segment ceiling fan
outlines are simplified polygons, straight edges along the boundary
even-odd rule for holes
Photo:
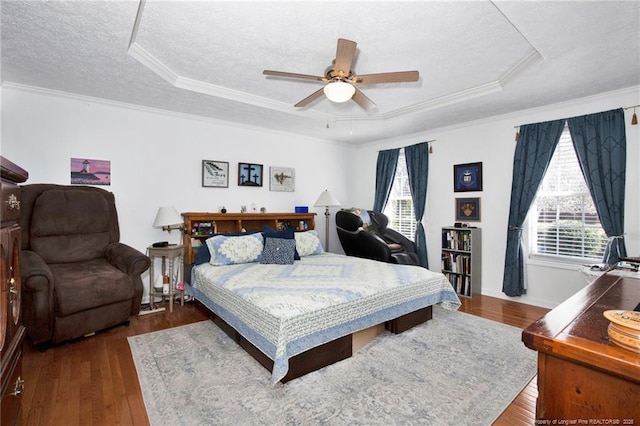
[[[357,75],[353,73],[352,64],[355,56],[357,43],[353,41],[340,38],[337,43],[337,53],[332,65],[327,68],[324,76],[319,76],[268,70],[264,70],[263,74],[269,76],[293,78],[320,81],[328,84],[294,105],[296,107],[304,107],[324,94],[329,100],[339,103],[352,99],[365,110],[372,110],[376,105],[366,95],[355,86],[360,85],[380,83],[410,82],[417,81],[419,77],[419,71],[407,71]]]

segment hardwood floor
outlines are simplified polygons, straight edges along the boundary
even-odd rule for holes
[[[546,314],[549,309],[509,301],[487,296],[482,295],[471,298],[461,298],[462,304],[460,311],[475,315],[523,329]],[[537,375],[531,381],[494,423],[494,426],[529,426],[535,424],[535,416],[536,400],[538,395],[537,388]]]
[[[131,318],[130,326],[120,326],[80,340],[54,347],[42,354],[27,341],[24,348],[23,371],[25,386],[23,397],[23,424],[27,426],[34,425],[149,425],[148,420],[128,343],[126,337],[191,323],[207,319],[191,303],[182,307],[176,304],[172,314],[167,311]],[[463,299],[461,311],[521,328],[525,327],[546,313],[547,309],[512,302],[486,296],[479,296],[472,299]],[[536,392],[535,377],[494,424],[499,425],[534,425]]]
[[[25,383],[23,398],[23,425],[36,425],[86,426],[91,425],[148,425],[149,423],[137,378],[137,374],[126,337],[205,320],[205,316],[190,303],[182,307],[176,303],[172,315],[167,311],[131,318],[131,325],[116,327],[93,336],[51,348],[43,353],[26,342],[23,360],[23,376]]]

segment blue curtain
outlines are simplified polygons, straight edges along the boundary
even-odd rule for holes
[[[395,149],[379,151],[376,169],[376,175],[375,196],[373,210],[382,213],[387,202],[395,175],[400,148]]]
[[[521,238],[522,234],[522,226],[552,157],[564,127],[565,119],[521,126],[518,140],[514,156],[512,184],[504,270],[502,291],[509,296],[519,296],[526,293],[524,279],[524,256]]]
[[[424,214],[426,202],[429,164],[428,144],[427,142],[404,147],[409,183],[417,226],[416,225],[415,240],[417,253],[421,266],[428,268],[427,246],[424,228],[422,224],[422,218]]]
[[[626,256],[624,237],[625,178],[626,162],[626,139],[624,117],[624,112],[622,108],[614,110],[567,119],[573,143],[584,176],[595,204],[602,226],[609,239],[603,258],[603,263],[614,264],[618,262],[618,257]]]

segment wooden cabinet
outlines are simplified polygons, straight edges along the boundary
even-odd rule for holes
[[[185,259],[185,264],[190,266],[194,263],[198,248],[204,244],[206,239],[215,233],[231,233],[247,231],[262,231],[265,225],[275,229],[281,229],[292,228],[300,230],[310,230],[315,228],[315,213],[217,213],[195,212],[182,213],[185,225],[184,244],[186,248]],[[188,274],[184,277],[188,280]]]
[[[478,228],[464,228],[446,227],[442,229],[442,245],[441,268],[442,272],[451,283],[455,291],[461,296],[470,297],[481,292],[481,230]]]
[[[17,184],[26,181],[29,173],[4,158],[0,157],[1,182],[0,189],[2,200],[1,210],[2,214],[0,237],[0,253],[1,257],[0,278],[1,295],[0,299],[0,340],[1,380],[0,425],[12,425],[21,424],[22,395],[24,384],[22,377],[22,346],[25,335],[25,329],[22,324],[21,311],[21,290],[20,269],[21,229],[18,224],[20,216],[20,191]]]
[[[526,346],[538,352],[538,395],[536,415],[536,424],[561,424],[559,419],[574,420],[574,424],[638,425],[640,421],[640,354],[621,347],[611,342],[607,332],[609,322],[602,313],[607,310],[632,311],[640,300],[640,281],[636,278],[621,277],[614,271],[606,273],[558,306],[523,331],[522,340]]]

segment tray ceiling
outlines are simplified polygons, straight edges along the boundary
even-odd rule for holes
[[[24,85],[206,117],[353,144],[391,138],[552,103],[640,85],[640,3],[636,1],[618,2],[362,2],[290,2],[170,1],[149,0],[107,2],[79,1],[2,1],[2,81],[7,84]],[[337,38],[346,38],[358,42],[354,70],[360,74],[413,70],[421,72],[419,82],[365,85],[359,87],[378,107],[366,112],[353,102],[334,104],[323,97],[301,109],[292,105],[322,87],[321,82],[268,77],[261,74],[266,69],[322,76],[335,56]]]

